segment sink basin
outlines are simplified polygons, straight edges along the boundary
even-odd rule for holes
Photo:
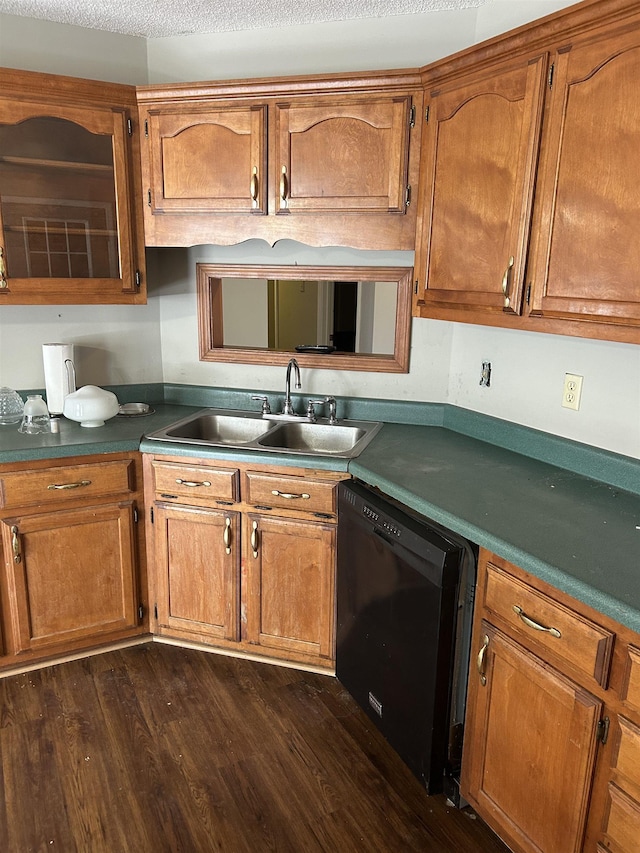
[[[204,410],[179,421],[147,437],[163,440],[188,443],[230,446],[245,445],[256,440],[260,436],[272,428],[272,424],[258,416],[247,413],[223,413],[212,410]]]
[[[344,420],[334,425],[321,418],[315,424],[301,418],[298,422],[264,418],[260,413],[208,408],[198,411],[162,429],[144,436],[150,440],[204,446],[233,448],[271,452],[352,458],[358,455],[383,425],[378,422],[352,421]]]
[[[258,444],[264,448],[277,448],[291,451],[315,454],[340,454],[351,453],[359,442],[365,438],[370,431],[360,426],[302,422],[301,423],[287,422],[278,426],[259,439]]]

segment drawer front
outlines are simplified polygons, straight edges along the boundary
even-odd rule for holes
[[[614,769],[632,784],[640,790],[640,728],[623,717],[619,717],[620,734],[617,752],[614,758],[613,765]]]
[[[508,623],[515,634],[526,639],[527,644],[538,644],[541,654],[546,649],[573,666],[602,686],[607,687],[613,647],[614,634],[507,574],[489,563],[485,596],[485,606]]]
[[[625,705],[640,715],[640,649],[635,648],[630,646],[628,650],[628,658],[623,687],[622,691],[622,695]]]
[[[638,849],[638,830],[640,826],[640,804],[630,797],[614,784],[610,782],[608,791],[610,799],[608,814],[606,818],[605,832],[608,839],[607,849],[616,853],[636,853]]]
[[[243,494],[245,502],[260,507],[275,507],[334,516],[336,512],[336,483],[312,478],[296,477],[285,475],[259,473],[248,471],[245,475]]]
[[[204,466],[153,461],[153,465],[156,496],[163,500],[182,499],[187,498],[189,503],[196,504],[201,502],[208,503],[212,501],[236,502],[238,498],[239,473],[237,469],[227,469]]]
[[[124,459],[87,464],[72,465],[6,473],[0,476],[0,504],[3,509],[8,509],[42,504],[51,505],[66,501],[87,497],[126,493],[134,490],[135,486],[132,460]]]

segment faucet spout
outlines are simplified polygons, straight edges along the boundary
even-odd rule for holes
[[[288,364],[286,371],[285,398],[282,413],[288,415],[295,415],[295,413],[291,399],[291,370],[294,369],[295,373],[295,389],[301,389],[301,382],[299,366],[295,358],[291,358]]]

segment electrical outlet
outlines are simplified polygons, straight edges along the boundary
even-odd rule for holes
[[[567,373],[565,375],[563,391],[562,406],[574,410],[579,410],[581,396],[583,376]]]

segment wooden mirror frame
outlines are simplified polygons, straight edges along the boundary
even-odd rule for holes
[[[211,263],[197,263],[196,268],[199,350],[200,361],[274,365],[286,365],[294,355],[300,366],[309,368],[408,373],[411,318],[411,289],[414,270],[410,267],[326,266],[227,265]],[[224,346],[222,335],[222,281],[226,278],[296,280],[397,282],[397,293],[394,354],[369,354],[345,353],[323,354],[273,350],[259,348]]]

